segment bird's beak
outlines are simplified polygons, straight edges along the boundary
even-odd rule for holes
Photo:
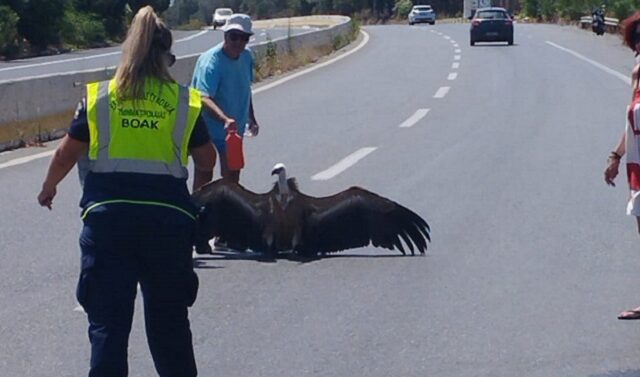
[[[281,169],[280,168],[276,168],[272,170],[271,174],[272,176],[274,175],[278,175],[280,173]]]

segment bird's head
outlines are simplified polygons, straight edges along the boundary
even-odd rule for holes
[[[276,163],[272,169],[271,175],[277,175],[280,177],[286,177],[286,168],[284,164],[282,163]]]

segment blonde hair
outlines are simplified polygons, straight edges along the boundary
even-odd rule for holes
[[[156,14],[151,6],[145,6],[138,11],[133,19],[122,47],[121,59],[115,74],[118,95],[119,99],[142,99],[144,95],[144,87],[145,79],[150,76],[165,82],[175,82],[168,71],[165,55],[171,51],[172,37],[170,30]]]

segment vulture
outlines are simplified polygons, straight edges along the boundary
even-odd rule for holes
[[[242,250],[250,249],[272,258],[279,252],[294,252],[304,257],[314,258],[321,255],[370,245],[392,250],[396,248],[405,256],[407,247],[413,256],[416,250],[424,255],[430,236],[430,228],[427,222],[413,211],[391,200],[359,187],[353,187],[331,196],[317,197],[306,195],[299,191],[295,178],[287,179],[285,165],[278,162],[270,173],[279,177],[269,192],[260,194],[249,191],[241,185],[222,178],[204,185],[191,196],[199,211],[196,238],[196,252],[203,254],[212,253],[208,241],[214,237],[219,237],[228,243],[233,249]]]

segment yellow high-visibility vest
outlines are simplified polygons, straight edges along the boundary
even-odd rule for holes
[[[164,83],[156,79],[146,79],[143,99],[119,101],[115,80],[87,84],[87,115],[89,126],[90,140],[89,155],[90,165],[89,170],[97,173],[123,172],[170,175],[179,178],[187,178],[188,144],[201,108],[201,97],[198,91],[173,83]]]

